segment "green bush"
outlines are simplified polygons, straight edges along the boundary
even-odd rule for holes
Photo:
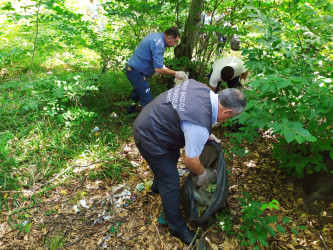
[[[247,248],[250,247],[255,247],[252,249],[260,249],[260,246],[269,247],[267,240],[269,236],[276,237],[277,233],[285,233],[285,230],[283,226],[277,223],[277,216],[265,216],[264,211],[268,208],[271,210],[275,209],[278,210],[278,201],[273,199],[271,202],[267,203],[259,202],[252,199],[249,194],[243,192],[241,197],[238,199],[242,208],[242,212],[240,225],[239,230],[237,234],[240,245]],[[233,229],[232,220],[229,214],[226,213],[226,211],[223,211],[216,217],[219,222],[219,226],[221,227],[222,231],[228,235],[232,235],[237,233]],[[285,224],[289,222],[289,217],[284,217],[282,223]],[[300,227],[300,229],[304,229],[304,227]]]
[[[284,228],[276,224],[277,220],[277,216],[263,216],[263,212],[267,207],[270,209],[278,209],[277,205],[280,204],[275,200],[273,200],[267,204],[250,199],[250,194],[243,193],[244,198],[239,198],[240,204],[242,208],[242,222],[240,228],[240,233],[238,234],[238,238],[241,242],[241,246],[252,246],[258,244],[254,249],[260,249],[259,245],[263,246],[268,247],[267,239],[269,235],[275,237],[277,232],[284,233]],[[275,225],[276,229],[271,226]]]
[[[280,166],[290,174],[302,177],[306,171],[327,171],[322,154],[326,151],[330,152],[331,159],[333,157],[332,136],[333,107],[332,92],[330,76],[332,71],[332,63],[329,59],[329,55],[326,48],[332,44],[329,30],[323,19],[327,15],[329,10],[327,0],[315,4],[316,12],[300,1],[293,1],[291,6],[279,10],[267,8],[258,8],[254,6],[249,6],[245,9],[251,21],[247,24],[253,29],[251,35],[247,38],[258,45],[254,48],[244,48],[242,54],[246,59],[246,65],[251,73],[250,89],[245,90],[248,101],[246,111],[238,117],[240,124],[246,124],[246,128],[240,129],[243,133],[236,135],[236,141],[240,142],[244,139],[251,142],[255,129],[271,130],[276,136],[278,142],[274,146],[274,155],[280,162]],[[310,40],[308,37],[309,29],[313,32]],[[332,18],[328,22],[332,25]],[[301,8],[304,12],[299,11]]]

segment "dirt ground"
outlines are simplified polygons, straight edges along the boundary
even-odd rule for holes
[[[137,151],[134,144],[128,144],[123,147],[123,156],[128,158],[135,166],[129,173],[123,173],[121,184],[115,180],[106,179],[93,181],[89,178],[89,168],[77,173],[75,177],[70,177],[65,183],[44,193],[40,200],[36,200],[37,205],[26,209],[24,213],[19,213],[22,217],[11,215],[6,210],[2,210],[0,224],[0,249],[123,249],[189,249],[170,234],[166,226],[158,222],[162,209],[161,201],[159,195],[152,193],[146,186],[140,192],[136,186],[141,183],[148,183],[153,177],[146,163]],[[235,234],[229,235],[222,231],[218,221],[212,225],[198,230],[206,246],[199,249],[241,249],[237,235],[240,229],[242,211],[238,199],[243,192],[250,193],[253,200],[267,203],[275,198],[279,203],[278,210],[265,209],[265,215],[276,215],[280,223],[283,217],[287,216],[291,219],[285,226],[286,234],[277,233],[276,237],[268,237],[269,249],[333,249],[333,202],[315,201],[310,204],[304,203],[305,195],[302,189],[278,168],[278,163],[271,157],[272,139],[263,135],[251,145],[245,145],[251,154],[245,158],[235,157],[226,157],[226,161],[229,172],[229,194],[226,210],[231,217]],[[15,221],[25,221],[30,224],[28,233],[14,228]],[[128,190],[128,197],[117,208],[117,198],[112,201],[115,195]],[[225,153],[231,146],[227,139],[220,136]],[[199,227],[189,220],[188,225],[194,232]],[[307,229],[297,230],[298,234],[292,233],[292,228],[297,228],[304,225]],[[18,207],[25,207],[29,202],[17,204]],[[180,160],[179,167],[185,167]]]

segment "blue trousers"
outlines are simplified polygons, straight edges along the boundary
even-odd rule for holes
[[[127,65],[125,69],[127,78],[128,78],[134,88],[132,92],[130,97],[134,102],[138,102],[140,100],[142,108],[154,99],[153,98],[150,89],[149,83],[148,82],[143,74]]]
[[[154,179],[152,189],[153,189],[159,192],[162,202],[165,219],[170,230],[172,233],[181,232],[186,228],[187,228],[186,223],[181,213],[180,206],[180,181],[177,167],[177,163],[180,156],[180,151],[175,151],[171,152],[162,156],[153,156],[143,148],[140,144],[140,142],[136,142],[136,145],[144,159],[146,160],[152,170],[154,175]]]

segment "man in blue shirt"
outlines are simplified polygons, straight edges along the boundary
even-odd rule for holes
[[[135,121],[133,126],[135,143],[144,159],[147,161],[154,174],[154,180],[151,188],[153,192],[159,193],[161,197],[165,219],[172,234],[186,244],[190,244],[194,237],[194,233],[188,228],[180,210],[180,182],[177,167],[177,163],[180,156],[180,149],[185,147],[185,155],[184,162],[189,170],[198,176],[198,185],[203,185],[209,182],[209,178],[205,168],[201,163],[199,158],[208,139],[219,142],[211,132],[213,124],[224,121],[241,113],[245,107],[246,103],[245,97],[240,90],[232,88],[226,89],[216,94],[207,86],[192,79],[190,79],[159,95],[143,109]]]
[[[140,101],[143,109],[147,104],[153,100],[148,81],[145,79],[151,76],[156,72],[162,74],[175,76],[178,80],[183,80],[187,78],[186,74],[182,71],[176,71],[169,69],[164,66],[164,59],[165,47],[171,47],[176,45],[180,37],[179,31],[177,27],[170,27],[162,33],[153,33],[149,34],[142,40],[129,60],[126,67],[126,74],[134,89],[131,95],[131,99],[135,102]],[[127,107],[127,112],[131,113],[135,112],[135,105]]]

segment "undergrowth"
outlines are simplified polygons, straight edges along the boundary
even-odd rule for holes
[[[122,154],[122,149],[132,134],[131,124],[136,116],[129,116],[125,111],[128,104],[131,86],[123,72],[110,72],[97,79],[95,74],[90,72],[80,73],[81,74],[70,72],[66,74],[52,74],[32,79],[25,78],[3,82],[0,86],[1,119],[0,130],[0,210],[19,211],[20,206],[15,205],[20,201],[31,200],[31,206],[39,206],[34,200],[38,198],[38,194],[52,187],[52,182],[47,185],[43,186],[49,180],[60,174],[59,179],[71,176],[75,166],[82,166],[96,164],[97,168],[92,168],[84,174],[93,179],[114,178],[122,182],[122,172],[127,172],[133,166]],[[17,224],[24,223],[24,212]],[[32,197],[24,195],[33,193]],[[21,227],[26,228],[28,224]]]

